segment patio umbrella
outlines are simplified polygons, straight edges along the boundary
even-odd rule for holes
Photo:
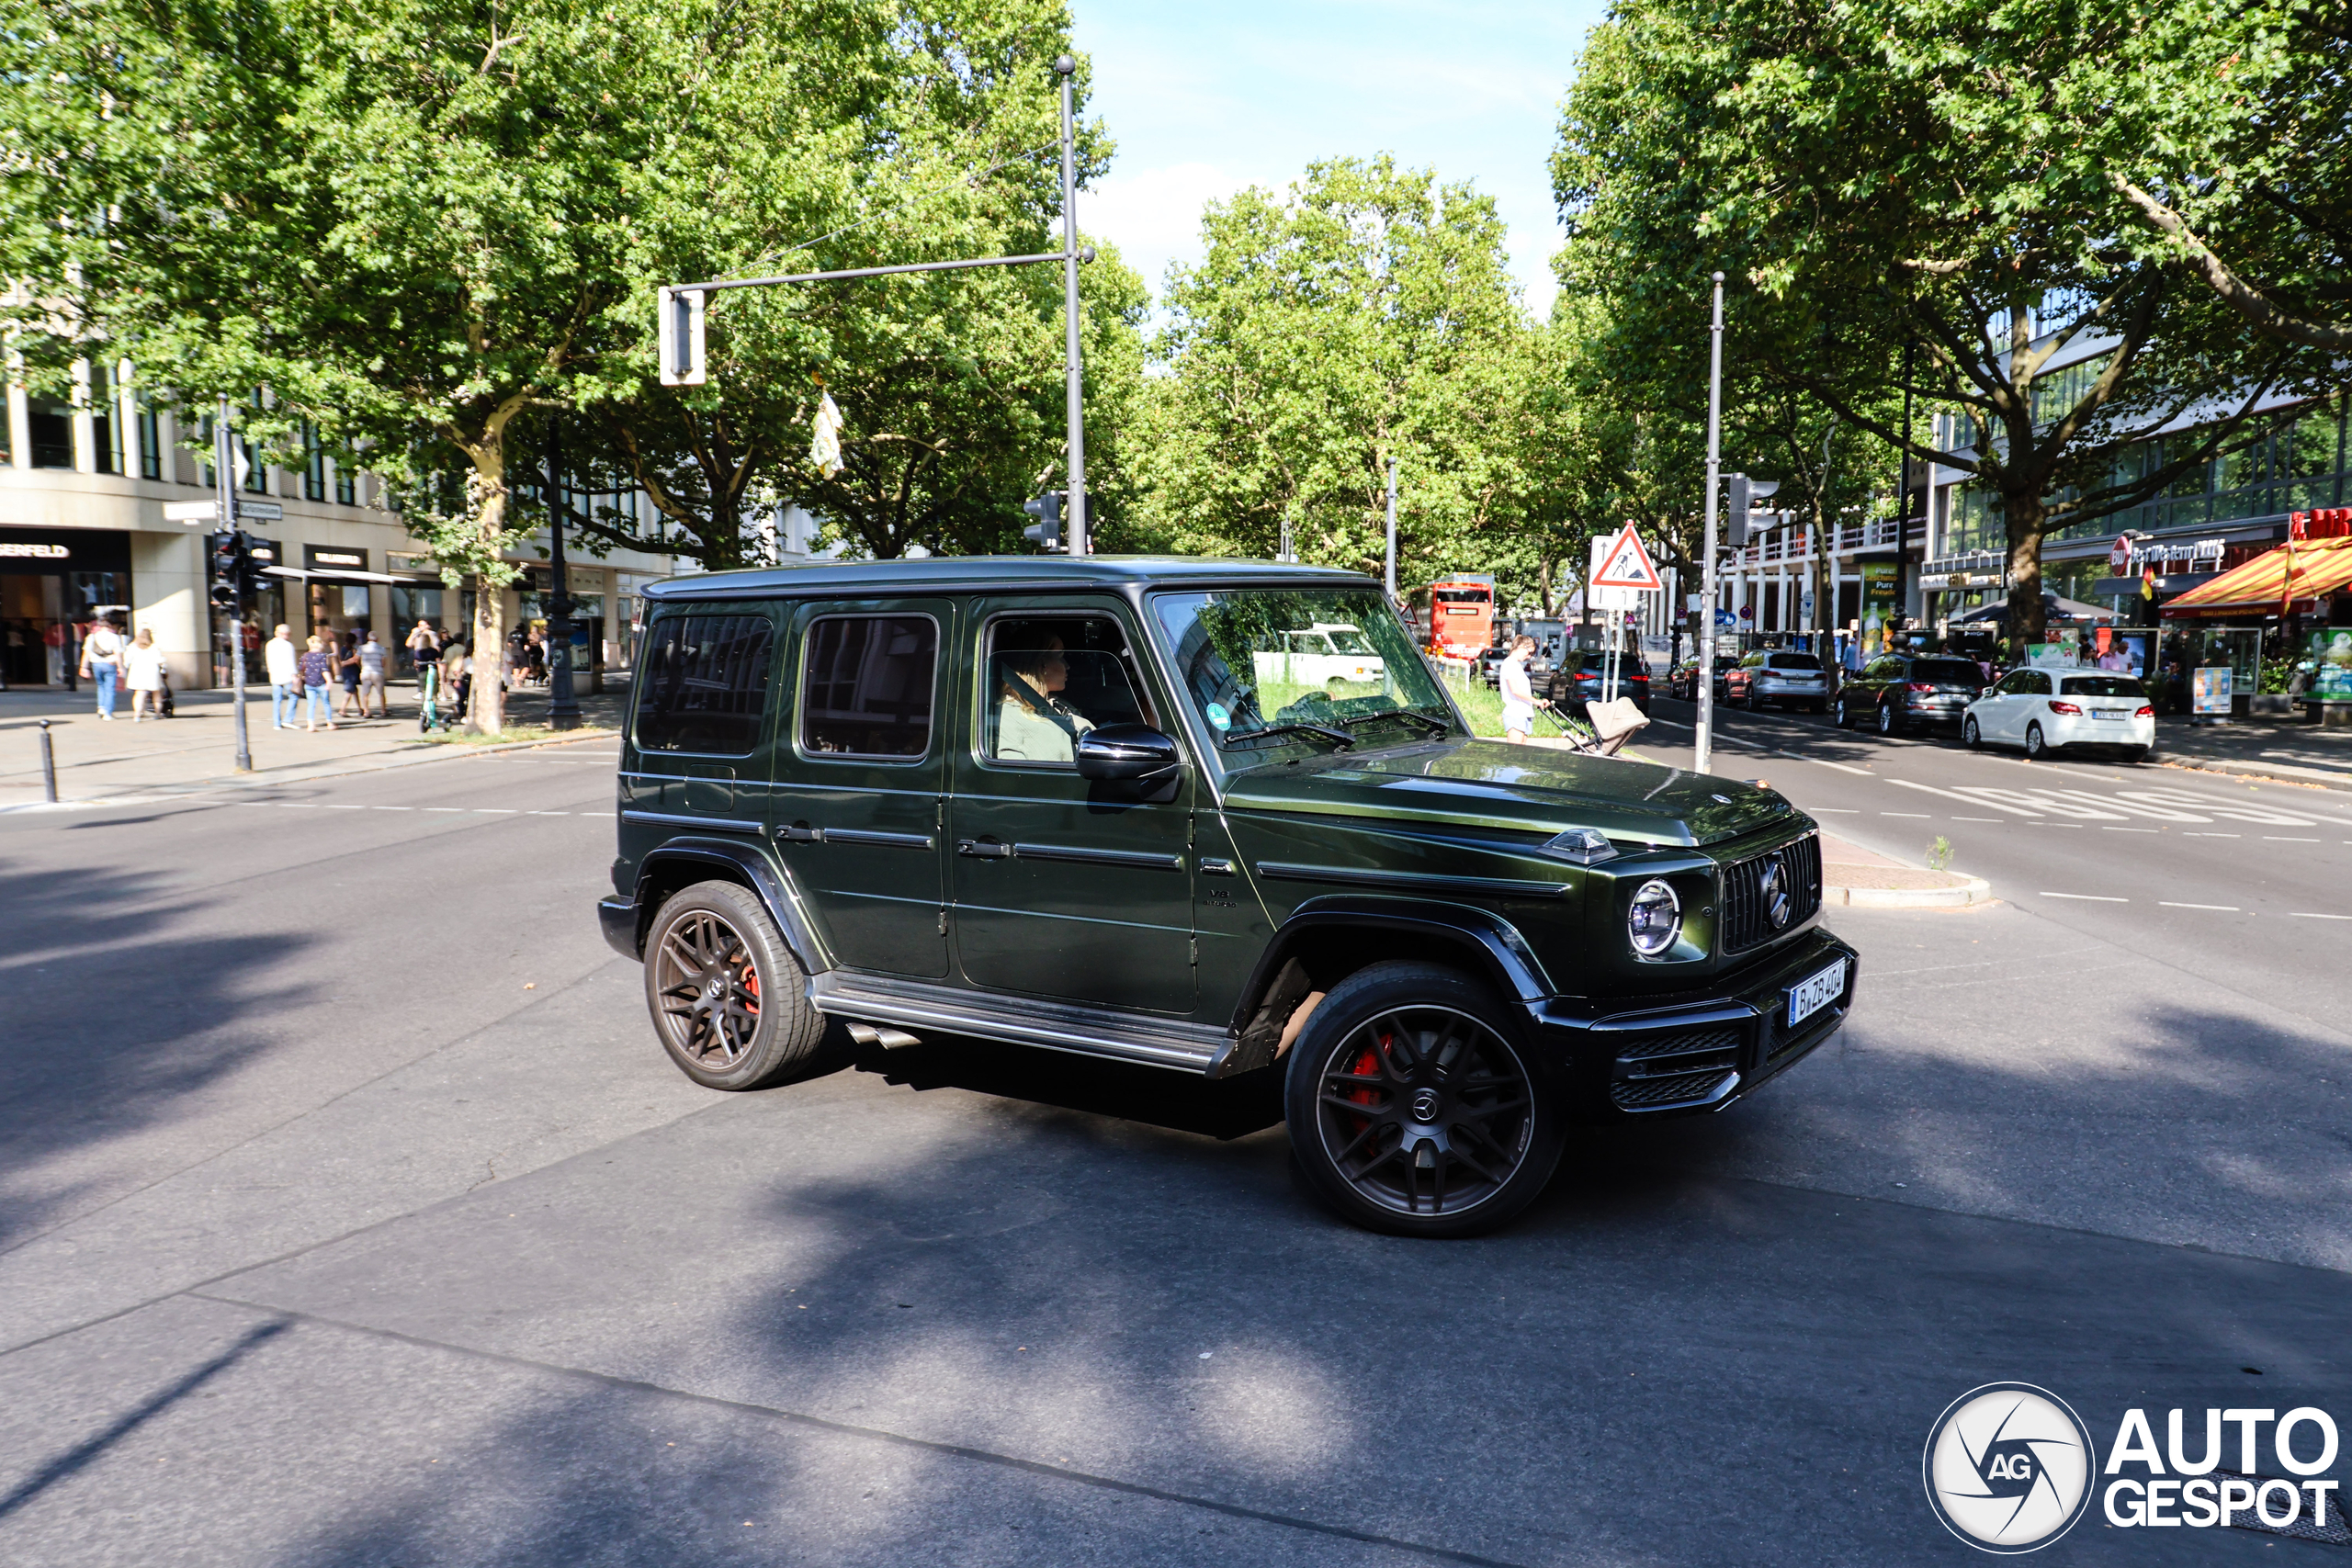
[[[2111,621],[2116,617],[2114,610],[2061,597],[2046,591],[2042,596],[2046,623]],[[1989,602],[1952,619],[1954,624],[2006,622],[2008,603],[2005,598]]]

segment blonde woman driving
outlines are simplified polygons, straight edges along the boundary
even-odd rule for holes
[[[1001,675],[995,755],[998,759],[1065,763],[1074,762],[1076,737],[1095,728],[1087,718],[1069,707],[1057,695],[1068,685],[1069,669],[1061,638],[1049,635],[1032,639],[1017,632],[1005,639],[1015,646],[1001,647],[996,660]]]

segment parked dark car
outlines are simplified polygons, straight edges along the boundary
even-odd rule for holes
[[[1531,680],[1535,691],[1575,714],[1583,714],[1585,704],[1602,699],[1607,655],[1598,650],[1571,649],[1565,651],[1542,672],[1531,660]],[[1646,665],[1638,652],[1620,655],[1616,695],[1632,698],[1643,713],[1649,711],[1650,682]]]
[[[1544,1188],[1573,1123],[1718,1111],[1802,1058],[1838,1030],[1855,995],[1855,952],[1820,926],[1821,862],[1815,824],[1772,790],[1636,761],[1474,739],[1373,580],[1334,570],[1195,559],[967,558],[711,573],[650,585],[618,776],[618,852],[598,918],[611,945],[641,963],[653,1032],[678,1069],[713,1089],[747,1090],[816,1071],[829,1032],[881,1050],[934,1036],[987,1038],[1216,1078],[1279,1073],[1292,1147],[1315,1191],[1356,1224],[1414,1236],[1462,1235],[1503,1223]],[[1368,679],[1323,682],[1291,649],[1301,631],[1339,626],[1364,637],[1378,663]]]
[[[1826,710],[1830,701],[1828,677],[1820,659],[1812,653],[1782,650],[1765,650],[1748,654],[1724,672],[1722,689],[1726,701],[1744,705],[1750,712],[1760,712],[1769,705],[1819,713]]]
[[[1667,677],[1667,694],[1670,698],[1689,702],[1696,702],[1699,663],[1695,657],[1687,657],[1672,666]]]
[[[1863,723],[1888,736],[1916,729],[1949,728],[1957,731],[1969,705],[1984,687],[1984,671],[1974,660],[1952,656],[1891,654],[1878,656],[1842,682],[1835,702],[1836,723],[1842,728]]]

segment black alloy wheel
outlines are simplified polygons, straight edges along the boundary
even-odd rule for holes
[[[1962,739],[1965,746],[1973,750],[1981,749],[1982,739],[1978,722],[1972,714],[1964,718],[1962,728]]]
[[[804,975],[755,895],[735,884],[706,881],[670,897],[657,915],[643,954],[648,1003],[658,1035],[675,1066],[704,1086],[730,1091],[762,1087],[789,1073],[812,1054],[824,1031],[824,1019],[806,1002]]]
[[[1881,704],[1877,711],[1877,730],[1882,736],[1894,737],[1900,733],[1902,726],[1901,715],[1894,702],[1889,701]]]
[[[2026,756],[2031,760],[2039,760],[2048,755],[2049,750],[2043,732],[2039,723],[2030,723],[2024,736],[2024,749]]]
[[[1538,1194],[1556,1164],[1561,1141],[1555,1116],[1485,989],[1457,972],[1432,964],[1391,962],[1375,964],[1340,983],[1317,1009],[1294,1047],[1285,1078],[1291,1142],[1303,1171],[1325,1201],[1356,1224],[1398,1235],[1438,1237],[1475,1235],[1505,1222]]]

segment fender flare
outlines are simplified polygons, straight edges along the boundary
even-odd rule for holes
[[[639,867],[635,890],[637,908],[637,944],[640,957],[653,909],[642,894],[650,873],[663,865],[679,863],[699,863],[734,872],[755,893],[785,938],[786,943],[805,972],[812,976],[830,968],[789,876],[758,850],[740,841],[711,838],[684,837],[669,840],[646,855]]]
[[[1209,1076],[1217,1077],[1263,1065],[1255,1056],[1272,1057],[1253,1036],[1252,1024],[1260,1006],[1300,946],[1312,935],[1335,930],[1371,929],[1406,932],[1464,944],[1478,955],[1478,972],[1499,990],[1506,1001],[1529,1010],[1558,990],[1522,934],[1504,916],[1476,906],[1429,899],[1342,893],[1302,902],[1278,930],[1260,957],[1241,994],[1229,1031],[1230,1044]],[[1261,1048],[1243,1052],[1245,1039]]]

